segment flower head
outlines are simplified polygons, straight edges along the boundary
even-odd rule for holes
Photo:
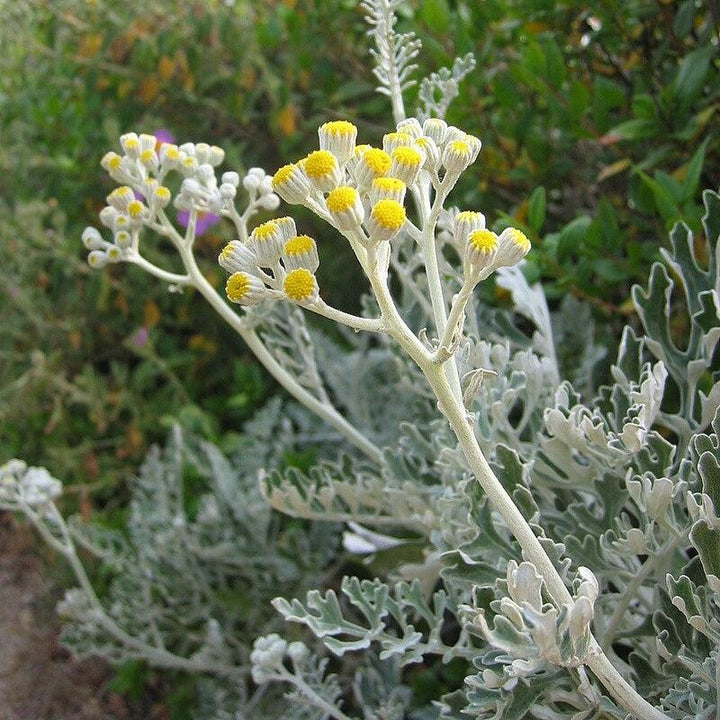
[[[395,177],[379,177],[374,180],[370,189],[369,194],[370,203],[373,205],[384,199],[390,199],[402,204],[405,196],[407,187],[403,181]]]
[[[388,155],[392,155],[393,151],[399,147],[412,145],[414,141],[414,137],[410,133],[404,132],[393,132],[383,135],[383,149]]]
[[[257,271],[258,262],[254,252],[246,245],[238,240],[233,240],[226,245],[221,252],[218,258],[218,264],[229,273]]]
[[[398,233],[405,223],[406,217],[406,213],[404,208],[399,202],[389,199],[383,199],[374,205],[371,211],[368,223],[369,227],[369,233],[371,241],[378,242],[389,240]]]
[[[373,180],[378,177],[382,177],[388,175],[392,165],[392,160],[389,154],[382,150],[375,148],[370,148],[362,154],[354,168],[355,178],[360,188],[367,188],[371,186]]]
[[[278,169],[272,179],[272,186],[275,192],[284,200],[290,204],[296,204],[303,203],[309,196],[312,190],[312,186],[305,172],[296,164],[288,164]]]
[[[332,218],[340,230],[350,230],[358,228],[362,224],[364,217],[364,208],[358,191],[354,188],[350,186],[341,186],[334,189],[328,196],[326,200],[326,206]]]
[[[306,235],[299,235],[288,240],[284,245],[282,253],[283,264],[288,271],[292,271],[299,268],[304,268],[314,274],[320,264],[315,241],[310,237]]]
[[[252,232],[248,241],[248,245],[255,254],[259,265],[264,267],[268,267],[276,263],[280,256],[284,238],[280,227],[277,222],[270,220],[256,227]]]
[[[226,286],[226,292],[228,299],[232,302],[244,305],[253,305],[258,303],[267,297],[267,289],[260,279],[249,273],[240,271],[235,273],[229,277]]]
[[[470,233],[468,237],[466,256],[469,263],[475,269],[483,269],[489,267],[492,263],[496,255],[498,247],[498,237],[491,231],[484,229],[479,229]]]
[[[328,191],[339,185],[342,179],[342,175],[337,158],[333,153],[327,150],[319,150],[311,153],[307,156],[304,168],[306,174],[311,183],[319,190],[324,191]]]
[[[459,175],[468,168],[477,154],[473,145],[469,142],[463,139],[457,139],[447,142],[442,155],[442,163],[450,175]]]
[[[525,234],[518,229],[510,227],[505,229],[498,238],[498,246],[497,255],[494,263],[496,267],[511,266],[515,265],[521,261],[527,254],[531,248],[531,243]]]
[[[314,275],[310,270],[300,267],[288,273],[284,281],[283,286],[285,294],[288,298],[297,302],[309,302],[317,298],[318,292],[318,286]]]
[[[390,175],[399,179],[409,186],[415,182],[425,161],[425,156],[419,148],[419,146],[400,146],[393,150],[391,157],[392,161]]]
[[[357,127],[353,124],[347,121],[332,121],[324,124],[318,129],[320,149],[328,151],[335,155],[339,163],[343,163],[349,159],[354,153],[357,134]]]
[[[464,248],[468,240],[470,234],[478,230],[484,230],[486,226],[485,217],[482,213],[471,211],[462,211],[456,216],[453,229],[453,238],[457,248]]]

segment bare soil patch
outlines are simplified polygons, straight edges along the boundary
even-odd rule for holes
[[[58,642],[59,624],[53,608],[61,591],[48,579],[51,574],[39,558],[38,545],[41,541],[26,527],[17,522],[9,515],[0,513],[0,720],[124,720],[128,714],[121,698],[106,690],[110,672],[108,665],[99,659],[74,660]]]

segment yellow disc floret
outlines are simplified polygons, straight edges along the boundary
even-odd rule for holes
[[[524,252],[522,253],[526,253],[531,249],[531,244],[529,240],[525,234],[521,231],[515,228],[511,228],[508,232],[514,244]]]
[[[276,222],[270,220],[258,226],[253,230],[252,234],[255,239],[262,242],[275,237],[279,231],[279,228]]]
[[[347,186],[341,186],[331,191],[326,200],[328,210],[333,213],[340,213],[345,212],[354,206],[357,200],[358,193],[355,188]]]
[[[386,175],[390,170],[392,163],[390,156],[382,150],[375,148],[371,148],[362,155],[362,159],[364,163],[372,172],[376,177]]]
[[[454,140],[450,145],[452,151],[458,155],[469,155],[471,152],[470,147],[468,143],[462,140]]]
[[[395,149],[392,154],[392,158],[403,165],[416,166],[421,165],[424,159],[418,151],[408,146],[400,146]]]
[[[241,302],[248,294],[251,287],[251,277],[246,273],[242,272],[238,272],[230,276],[226,284],[226,293],[228,298],[234,302]]]
[[[140,216],[143,210],[143,204],[137,200],[132,200],[128,205],[127,209],[128,213],[131,217],[136,218]]]
[[[379,191],[389,193],[396,193],[404,191],[406,187],[404,182],[396,178],[388,177],[381,177],[374,180],[373,187]]]
[[[311,153],[306,157],[305,171],[309,178],[321,178],[330,175],[334,170],[337,164],[337,160],[331,152],[324,150],[319,150]]]
[[[284,246],[284,254],[290,256],[311,253],[315,246],[315,241],[310,237],[306,235],[300,235],[288,240]]]
[[[290,179],[297,169],[294,164],[288,164],[278,169],[274,175],[272,181],[274,189],[275,188],[286,183]]]
[[[353,135],[357,134],[357,127],[348,121],[341,120],[339,121],[332,121],[323,124],[322,129],[329,134],[342,136]]]
[[[404,225],[406,218],[406,213],[404,208],[399,202],[389,199],[382,199],[372,208],[372,216],[379,227],[388,230],[397,231]]]
[[[496,235],[488,230],[478,230],[472,233],[471,233],[468,240],[470,245],[479,252],[486,253],[490,252],[496,249],[498,244]]]
[[[308,270],[304,268],[298,268],[289,273],[286,277],[283,285],[285,293],[288,298],[297,301],[304,301],[308,300],[314,296],[316,292],[316,283],[314,275]]]

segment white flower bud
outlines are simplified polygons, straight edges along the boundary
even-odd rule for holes
[[[101,223],[107,227],[112,228],[114,227],[115,220],[118,214],[119,214],[117,209],[111,206],[106,206],[100,211],[99,216]]]
[[[217,146],[211,146],[209,152],[207,162],[214,167],[216,167],[222,163],[225,157],[225,151],[221,148]]]
[[[268,176],[266,176],[261,179],[258,190],[260,195],[266,195],[273,192],[272,179]]]
[[[413,138],[417,138],[423,135],[422,127],[416,118],[408,118],[397,123],[397,131],[411,135]]]
[[[221,181],[224,184],[230,184],[237,188],[240,181],[238,173],[233,171],[229,171],[222,174]]]
[[[272,211],[278,208],[280,203],[280,199],[277,194],[272,193],[264,196],[260,199],[260,205],[264,210]]]
[[[444,145],[448,128],[447,124],[444,120],[437,118],[428,118],[423,124],[423,134],[433,140],[440,149]]]
[[[252,175],[248,174],[243,179],[243,185],[246,190],[250,193],[255,192],[258,190],[260,183],[260,179],[256,175]]]
[[[219,192],[222,198],[226,200],[232,200],[236,195],[237,191],[237,187],[232,184],[223,182],[219,188]]]
[[[109,260],[108,256],[106,252],[102,250],[92,250],[89,254],[87,260],[90,267],[94,269],[98,269],[103,267],[108,264]]]
[[[218,262],[221,267],[231,274],[238,272],[247,272],[252,273],[257,271],[258,263],[255,253],[246,245],[238,240],[233,240],[227,244],[218,257]]]
[[[282,167],[277,171],[273,177],[273,189],[286,202],[290,204],[298,204],[304,202],[309,196],[312,190],[312,187],[305,173],[298,165],[290,164]]]
[[[95,227],[87,227],[82,234],[82,240],[85,247],[89,250],[99,250],[107,247],[108,243],[102,239],[100,232]]]

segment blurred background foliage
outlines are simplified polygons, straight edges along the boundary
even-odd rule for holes
[[[99,166],[100,157],[115,146],[120,132],[169,130],[179,142],[204,140],[226,148],[227,166],[240,171],[259,164],[270,172],[316,146],[316,127],[327,118],[352,118],[365,141],[378,142],[388,127],[389,103],[374,92],[362,12],[356,0],[234,0],[156,1],[146,6],[102,0],[0,0],[0,379],[0,445],[4,454],[47,465],[78,492],[86,511],[123,499],[118,483],[139,461],[150,442],[161,440],[175,420],[232,450],[235,430],[274,388],[232,334],[194,294],[172,295],[138,270],[120,265],[94,274],[86,267],[79,234],[95,217],[112,185]],[[415,0],[402,7],[400,30],[414,30],[424,43],[419,78],[471,51],[479,62],[450,111],[449,120],[484,140],[480,161],[454,195],[459,207],[483,210],[491,222],[512,221],[525,227],[535,246],[526,269],[531,279],[542,279],[551,298],[570,293],[593,304],[609,336],[630,311],[629,286],[644,277],[672,222],[682,218],[699,234],[699,188],[718,185],[718,3],[692,0],[607,0],[591,4],[545,0]],[[320,279],[324,294],[339,305],[354,306],[362,286],[343,247],[308,215],[305,230],[324,240]],[[222,282],[213,259],[232,229],[218,224],[203,236],[198,250],[212,281]],[[408,91],[407,108],[413,109],[416,88]]]

